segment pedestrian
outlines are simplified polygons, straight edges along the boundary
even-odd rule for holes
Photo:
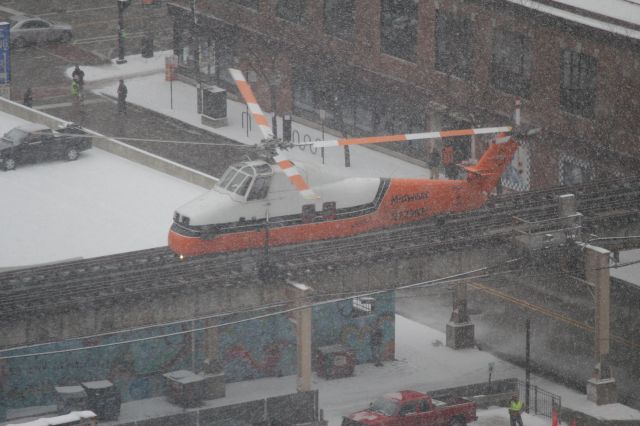
[[[71,84],[72,106],[75,115],[81,115],[82,111],[81,106],[82,100],[80,87],[77,79],[73,79]]]
[[[71,84],[71,88],[72,102],[75,103],[79,105],[80,93],[80,87],[78,82],[77,79],[73,79]]]
[[[23,104],[28,107],[31,108],[32,108],[33,104],[33,99],[32,90],[29,86],[29,88],[27,88],[24,94],[23,100]]]
[[[454,158],[454,154],[455,154],[453,146],[448,142],[444,147],[442,151],[442,163],[445,170],[445,174],[448,179],[455,179],[457,176],[457,169]]]
[[[510,426],[517,426],[515,425],[523,426],[522,417],[521,419],[521,414],[524,409],[524,404],[519,398],[519,394],[514,394],[511,398],[509,408],[508,408],[510,419]]]
[[[85,73],[80,68],[76,63],[74,71],[72,73],[72,78],[78,82],[81,91],[82,89],[83,91]]]
[[[124,85],[124,80],[120,79],[119,84],[117,91],[118,99],[118,113],[122,114],[126,114],[126,99],[128,92],[128,90],[125,84]]]
[[[375,366],[379,367],[383,366],[381,359],[381,353],[383,338],[383,331],[379,324],[374,324],[372,332],[371,330],[370,343],[373,361]]]
[[[428,165],[430,169],[430,179],[439,179],[439,170],[441,161],[441,157],[438,149],[432,148],[429,155]]]

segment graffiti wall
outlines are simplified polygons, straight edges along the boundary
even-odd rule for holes
[[[193,323],[175,325],[49,344],[0,352],[0,357],[33,354],[41,355],[0,359],[0,405],[12,408],[55,404],[55,386],[77,385],[83,382],[108,379],[120,390],[123,402],[163,395],[163,373],[181,369],[201,371],[205,357],[205,330],[188,333]],[[287,313],[219,327],[217,331],[218,356],[228,382],[296,374],[296,330]],[[382,335],[380,345],[383,359],[394,359],[394,297],[392,293],[371,298],[344,301],[313,307],[313,349],[339,343],[352,350],[358,363],[371,362],[375,349],[371,338],[372,330],[380,329]],[[223,322],[232,322],[239,318],[227,317]],[[194,322],[195,328],[203,327],[202,323]]]
[[[167,337],[143,340],[153,336],[166,335],[190,329],[191,324],[183,324],[146,330],[45,345],[39,345],[18,350],[0,352],[0,356],[13,356],[39,353],[43,355],[5,359],[1,383],[4,391],[6,406],[14,408],[51,404],[55,403],[55,386],[78,385],[83,382],[107,379],[116,385],[121,393],[123,401],[141,399],[161,394],[163,388],[162,373],[191,367],[192,362],[201,363],[203,332],[196,332],[193,346],[191,333],[179,334]],[[141,340],[135,343],[115,344],[120,341]]]

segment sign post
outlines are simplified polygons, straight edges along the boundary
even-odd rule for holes
[[[6,22],[0,22],[0,96],[7,98],[10,98],[11,90],[10,91],[11,74],[10,63],[11,65],[10,56],[10,24]]]

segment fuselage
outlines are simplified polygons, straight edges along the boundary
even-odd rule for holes
[[[179,216],[174,222],[169,235],[169,247],[176,253],[183,256],[192,256],[210,253],[245,250],[264,246],[267,237],[269,245],[275,246],[346,237],[426,219],[431,216],[479,208],[486,200],[486,194],[474,188],[466,181],[449,180],[363,178],[348,178],[339,182],[316,189],[323,198],[315,203],[295,203],[284,194],[265,200],[245,203],[233,200],[223,194],[215,193],[199,201],[193,212],[216,212],[225,219],[215,224],[211,221],[200,225],[181,225]],[[360,197],[359,203],[340,201],[346,199],[352,199],[341,194],[340,188],[359,188],[370,193],[369,197]],[[299,197],[295,191],[290,191],[293,199]],[[235,220],[231,220],[234,209],[236,213]]]

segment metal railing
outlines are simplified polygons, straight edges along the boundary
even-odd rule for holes
[[[525,408],[527,412],[537,415],[540,415],[551,418],[553,411],[559,412],[561,409],[561,396],[552,393],[541,388],[536,385],[529,385],[528,389],[529,393],[529,398],[527,398],[527,383],[518,379],[518,388],[521,401],[528,401],[528,405]]]

